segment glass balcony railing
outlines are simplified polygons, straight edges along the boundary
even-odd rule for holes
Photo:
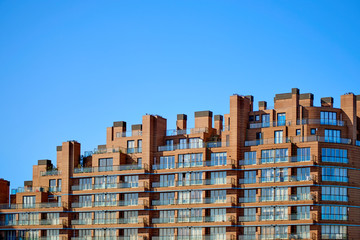
[[[56,176],[61,175],[61,171],[60,171],[56,169],[53,170],[43,171],[40,172],[40,176]]]
[[[143,165],[137,164],[125,164],[123,165],[109,166],[91,167],[75,168],[74,170],[74,174],[83,173],[103,172],[115,171],[119,171],[138,170],[146,170],[148,169],[147,164],[141,164]]]
[[[132,218],[118,218],[100,219],[88,219],[72,220],[71,223],[73,225],[92,225],[111,224],[133,224],[144,223],[144,219],[143,218],[139,218],[136,217]]]
[[[154,187],[171,187],[188,186],[207,185],[218,185],[229,184],[236,185],[236,182],[234,178],[226,178],[222,179],[206,179],[188,180],[168,181],[169,182],[164,181],[158,182],[153,182],[152,185]]]
[[[191,134],[206,133],[208,132],[208,128],[189,128],[187,129],[175,129],[167,130],[166,132],[166,136],[171,136],[184,135]]]
[[[240,160],[239,163],[240,166],[245,165],[245,166],[248,165],[267,164],[277,163],[292,162],[309,162],[314,160],[315,158],[315,156],[305,155],[300,155],[296,156],[284,156],[278,157],[266,158],[252,159]]]
[[[94,190],[99,189],[114,189],[133,188],[146,188],[148,187],[148,183],[146,182],[124,182],[122,183],[111,183],[97,184],[91,185],[93,184],[81,185],[74,185],[71,187],[72,191]]]
[[[315,198],[313,194],[311,193],[307,194],[303,194],[289,195],[283,195],[277,196],[271,195],[273,196],[262,196],[244,197],[240,197],[239,199],[239,203],[247,203],[264,202],[268,202],[287,201],[300,201],[311,200],[315,200]]]
[[[180,168],[187,168],[206,167],[214,167],[219,166],[234,167],[235,165],[235,161],[231,159],[216,159],[214,160],[199,161],[187,162],[179,162],[177,163],[173,162],[169,162],[165,164],[153,164],[152,166],[153,170],[171,169]]]
[[[152,221],[153,224],[176,223],[186,223],[205,222],[225,222],[227,218],[225,217],[227,216],[199,216],[197,217],[179,217],[161,218],[153,218]]]
[[[340,176],[326,175],[322,175],[321,179],[323,180],[321,181],[326,181],[341,182],[349,182],[349,178],[345,176]]]
[[[291,121],[279,121],[275,122],[276,121],[272,122],[264,122],[254,123],[250,123],[249,127],[250,129],[261,128],[275,127],[280,126],[289,126],[291,125]]]
[[[152,201],[152,205],[156,206],[165,205],[169,205],[188,204],[223,204],[227,203],[231,204],[235,204],[235,198],[233,197],[222,197],[224,198],[219,197],[215,198],[216,197],[212,197],[208,198],[196,198],[174,199],[158,200],[154,200]]]
[[[36,203],[30,204],[32,203],[26,204],[0,204],[0,209],[29,209],[46,208],[57,208],[62,207],[64,206],[60,203],[56,202],[53,202],[49,203]]]
[[[72,208],[80,208],[99,207],[105,207],[122,206],[120,207],[127,206],[147,206],[148,204],[146,200],[136,199],[132,200],[128,200],[114,201],[107,201],[83,202],[73,202],[71,205]]]
[[[343,240],[347,240],[348,238],[347,234],[343,233],[342,235],[342,233],[338,233],[330,234],[322,233],[321,235],[321,239],[332,239]]]
[[[297,121],[297,125],[304,125],[308,124],[312,125],[323,125],[340,126],[345,126],[345,122],[340,120],[326,119],[301,119],[303,120],[298,119]]]

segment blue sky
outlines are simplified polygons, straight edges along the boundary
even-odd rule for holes
[[[272,107],[274,94],[288,92],[295,86],[303,93],[313,92],[317,106],[321,97],[333,96],[338,107],[340,96],[348,91],[360,95],[360,5],[359,1],[269,1],[202,0],[146,1],[90,1],[67,1],[1,0],[0,5],[0,61],[1,157],[0,177],[11,180],[11,187],[22,186],[23,181],[32,179],[32,166],[40,159],[56,159],[55,147],[65,141],[74,139],[82,143],[82,150],[91,150],[99,144],[105,144],[106,127],[111,126],[113,121],[127,120],[128,125],[141,123],[142,115],[147,113],[158,114],[168,119],[168,129],[174,128],[177,113],[188,113],[189,127],[193,125],[193,111],[210,110],[217,114],[229,113],[229,96],[235,93],[254,96],[256,101],[266,100]]]

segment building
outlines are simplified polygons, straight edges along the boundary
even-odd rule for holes
[[[57,147],[57,166],[49,160],[40,160],[33,168],[33,180],[24,182],[24,187],[13,191],[9,196],[8,181],[0,180],[0,199],[2,203],[0,211],[0,236],[4,239],[120,239],[158,240],[162,239],[217,240],[290,239],[359,239],[360,233],[360,126],[360,97],[350,93],[341,96],[341,108],[334,108],[332,97],[321,98],[321,106],[313,107],[313,94],[300,94],[298,89],[292,89],[291,93],[277,94],[274,99],[274,109],[268,109],[266,102],[260,101],[258,110],[253,110],[253,96],[230,96],[230,114],[214,115],[209,111],[195,112],[195,128],[187,129],[187,115],[181,114],[177,115],[176,130],[167,130],[167,120],[160,116],[146,115],[142,117],[142,124],[133,125],[128,133],[126,122],[114,122],[113,126],[107,128],[106,144],[98,146],[95,151],[82,153],[78,141],[68,141]]]

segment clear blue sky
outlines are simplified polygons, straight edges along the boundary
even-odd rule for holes
[[[32,179],[32,165],[36,164],[38,159],[56,159],[55,147],[65,141],[74,139],[82,143],[82,150],[91,150],[99,144],[105,144],[106,127],[111,126],[113,121],[127,120],[128,125],[141,123],[142,115],[147,113],[158,114],[168,119],[168,128],[174,128],[177,113],[188,114],[190,128],[193,123],[193,111],[211,110],[216,114],[229,113],[229,96],[235,93],[254,96],[256,101],[266,100],[271,107],[275,93],[289,92],[293,87],[298,87],[302,93],[311,92],[315,94],[315,103],[319,105],[319,98],[333,96],[338,106],[340,95],[350,91],[360,95],[360,1],[279,1],[191,0],[137,1],[133,0],[81,1],[73,0],[29,1],[0,0],[0,62],[1,156],[0,177],[10,180],[12,187],[22,186],[23,181]]]

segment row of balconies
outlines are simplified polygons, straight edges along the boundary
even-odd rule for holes
[[[352,144],[352,139],[333,137],[324,137],[316,135],[311,135],[313,136],[304,136],[284,137],[276,138],[260,139],[248,141],[245,141],[245,146],[252,146],[265,145],[272,144],[291,143],[314,142],[316,141],[321,142],[331,143],[348,144]]]
[[[64,225],[66,224],[66,220],[60,219],[42,219],[40,220],[18,220],[4,221],[0,222],[0,226],[20,226],[37,225]]]
[[[324,119],[299,119],[296,121],[296,125],[321,125],[340,126],[345,126],[345,122],[340,120]],[[277,127],[280,126],[290,126],[292,125],[292,121],[288,121],[284,120],[286,121],[278,121],[264,122],[250,123],[249,127],[250,129],[259,128]]]

